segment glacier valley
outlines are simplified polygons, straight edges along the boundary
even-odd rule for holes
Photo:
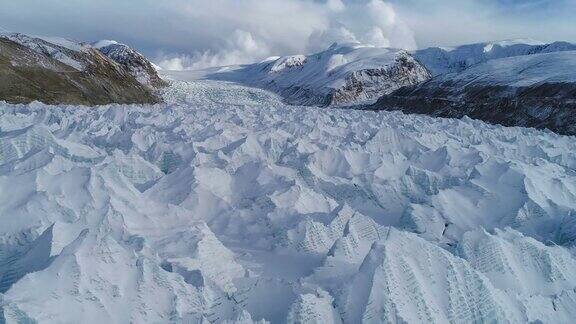
[[[576,144],[573,137],[527,128],[497,126],[466,118],[457,120],[389,112],[289,106],[271,92],[220,81],[175,81],[162,92],[165,103],[156,105],[52,106],[37,103],[13,105],[0,102],[0,320],[9,323],[257,323],[527,323],[571,323],[576,317]]]

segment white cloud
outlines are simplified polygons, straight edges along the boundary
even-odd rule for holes
[[[396,23],[397,18],[396,13],[392,6],[388,3],[378,0],[372,0],[366,5],[370,15],[373,21],[377,23],[380,27],[384,28],[389,27],[393,27]]]
[[[366,43],[372,44],[376,46],[385,47],[390,47],[391,45],[389,38],[386,37],[385,33],[382,28],[377,27],[373,27],[373,29],[368,32],[365,36],[364,39]]]
[[[301,0],[283,0],[283,4],[272,4],[277,0],[268,0],[267,5],[253,3],[249,13],[242,11],[244,7],[235,8],[236,15],[223,14],[218,10],[210,12],[210,19],[226,24],[235,19],[233,26],[241,26],[215,48],[184,55],[162,55],[159,64],[166,69],[175,68],[183,68],[195,69],[213,66],[239,64],[257,61],[273,55],[282,55],[288,53],[303,53],[323,50],[335,42],[359,42],[376,46],[388,46],[414,49],[416,45],[413,37],[396,13],[392,5],[382,0],[368,0],[345,3],[340,0],[328,0],[324,2],[313,2]],[[216,0],[216,2],[228,8],[233,6],[225,0]],[[201,14],[191,13],[198,19],[203,19]],[[234,0],[250,2],[252,0]]]
[[[202,52],[196,52],[193,54],[175,54],[161,55],[159,61],[159,65],[164,69],[170,70],[201,69],[216,66],[222,66],[248,63],[252,62],[257,58],[261,58],[270,56],[271,51],[263,41],[256,40],[253,35],[249,32],[241,30],[235,30],[227,41],[227,46],[216,52],[209,50]]]
[[[354,43],[359,42],[355,34],[342,24],[335,23],[331,27],[321,30],[317,30],[311,34],[308,40],[308,43],[306,47],[308,51],[313,52],[321,51],[325,49],[334,43],[338,42],[343,43]]]
[[[345,10],[346,7],[342,0],[327,0],[327,5],[330,10],[336,12],[340,12],[344,10]]]
[[[63,36],[81,40],[115,39],[133,46],[151,57],[162,61],[164,66],[197,68],[213,65],[242,63],[260,60],[271,55],[285,55],[322,50],[334,42],[358,41],[379,46],[388,46],[412,49],[417,46],[449,45],[479,41],[512,38],[534,38],[546,41],[560,39],[575,41],[573,14],[576,10],[576,0],[419,0],[174,0],[168,1],[146,0],[77,0],[73,1],[53,0],[16,0],[3,2],[0,12],[0,27],[26,33]]]

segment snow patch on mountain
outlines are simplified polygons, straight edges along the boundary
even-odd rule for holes
[[[74,57],[73,52],[77,52],[88,51],[89,45],[76,42],[67,39],[56,37],[38,37],[30,36],[18,33],[0,33],[0,37],[8,39],[33,50],[40,54],[46,55],[71,67],[78,71],[83,71],[86,67],[85,63]]]
[[[92,51],[96,50],[107,56],[113,61],[120,65],[136,78],[138,82],[149,87],[154,88],[164,86],[165,82],[157,75],[156,68],[141,54],[126,45],[110,40],[102,40],[91,44],[79,42],[59,37],[33,36],[17,33],[0,33],[0,37],[8,39],[33,50],[38,53],[57,60],[73,68],[78,71],[84,71],[97,62],[99,58],[93,57]]]
[[[461,118],[465,116],[503,125],[545,128],[561,134],[572,135],[576,134],[574,109],[576,105],[576,50],[548,51],[549,45],[538,47],[542,51],[530,54],[491,59],[468,67],[461,71],[439,75],[427,82],[414,86],[400,89],[392,94],[381,98],[373,107],[377,109],[393,110],[397,109],[409,113],[422,113],[440,117]]]
[[[92,46],[97,49],[100,49],[111,45],[115,45],[120,44],[116,41],[112,40],[102,40],[92,43]]]

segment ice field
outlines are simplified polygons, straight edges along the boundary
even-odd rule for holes
[[[0,104],[0,322],[16,323],[31,322],[53,323],[202,322],[250,323],[258,321],[277,323],[415,323],[524,322],[569,323],[576,317],[576,261],[573,247],[576,237],[576,142],[574,138],[526,128],[506,128],[468,119],[442,119],[398,113],[287,106],[271,93],[222,81],[174,82],[163,94],[166,104],[150,106],[116,105],[94,107]]]

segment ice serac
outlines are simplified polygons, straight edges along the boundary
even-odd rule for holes
[[[405,51],[394,49],[370,47],[357,44],[334,44],[327,50],[316,54],[287,56],[241,67],[232,71],[213,73],[208,78],[237,81],[250,85],[273,91],[283,97],[287,103],[300,105],[329,106],[349,105],[370,102],[401,87],[421,83],[430,77],[429,72],[412,55]]]
[[[339,301],[345,322],[356,323],[405,323],[423,323],[506,322],[516,322],[523,321],[521,313],[513,301],[506,299],[502,292],[495,288],[485,276],[472,268],[467,262],[432,244],[412,234],[391,229],[386,237],[374,244],[359,270],[348,285]]]
[[[121,65],[126,69],[142,84],[152,88],[159,88],[167,85],[166,81],[162,80],[158,75],[157,71],[153,64],[141,54],[128,46],[114,41],[102,40],[92,44],[92,46],[117,63]]]
[[[40,236],[30,243],[26,244],[22,241],[3,242],[0,254],[0,293],[4,293],[16,282],[28,273],[39,271],[47,267],[51,260],[51,243],[53,226],[49,226]]]
[[[142,178],[127,170],[120,153],[113,158],[99,158],[101,153],[84,145],[56,138],[45,126],[10,127],[3,120],[0,146],[2,221],[0,248],[0,280],[3,316],[7,322],[84,322],[88,318],[114,322],[196,322],[205,317],[213,320],[215,315],[232,317],[240,311],[226,297],[236,291],[231,280],[245,275],[243,269],[203,222],[195,220],[178,208],[153,204],[145,206],[145,199],[135,186]],[[13,181],[22,185],[7,195],[7,184]],[[135,164],[133,170],[146,169]],[[154,169],[143,160],[141,165]],[[152,172],[149,177],[153,179],[157,176]],[[145,180],[149,173],[143,172]]]
[[[508,228],[504,230],[496,229],[494,235],[482,230],[467,232],[459,246],[460,254],[471,263],[473,267],[484,273],[500,287],[526,295],[541,294],[550,296],[559,295],[565,290],[571,290],[576,287],[576,275],[571,271],[576,265],[576,261],[568,251],[557,246],[547,246],[514,230]]]
[[[576,96],[576,45],[566,44],[562,51],[546,51],[547,47],[543,47],[538,54],[522,55],[491,59],[452,73],[438,75],[429,81],[415,86],[402,88],[387,96],[383,96],[373,107],[374,109],[399,110],[409,113],[427,114],[432,116],[458,118],[465,116],[507,126],[519,126],[549,129],[557,133],[572,135],[576,134],[575,122]]]
[[[458,254],[468,261],[472,267],[486,275],[495,286],[500,288],[510,296],[515,296],[525,309],[529,321],[556,322],[570,322],[576,308],[576,277],[572,269],[576,268],[576,261],[569,251],[558,246],[547,246],[514,230],[508,228],[503,230],[497,229],[493,235],[481,229],[469,232],[465,234],[459,248]]]
[[[39,101],[50,104],[73,104],[96,105],[115,103],[156,103],[160,100],[148,87],[142,84],[132,75],[130,70],[110,59],[88,44],[52,37],[35,37],[17,33],[0,33],[0,100],[16,103],[28,103],[34,101]]]

